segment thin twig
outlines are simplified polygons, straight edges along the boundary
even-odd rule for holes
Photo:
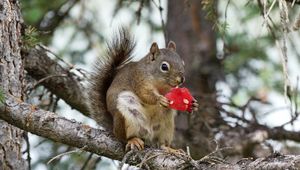
[[[75,66],[65,61],[60,57],[45,46],[41,44],[36,45],[41,48],[47,52],[49,52],[51,54],[57,59],[63,63],[69,68],[66,69],[71,70],[72,70],[72,69],[77,71],[79,73],[84,77],[89,77],[86,75],[90,73],[85,70],[81,68],[75,68]]]
[[[293,30],[296,31],[300,29],[300,13],[299,13],[295,20],[294,24],[293,25]]]
[[[123,166],[128,158],[129,157],[135,152],[132,150],[131,150],[125,154],[122,160],[119,165],[118,169],[121,170]]]
[[[281,50],[282,64],[284,76],[284,88],[285,96],[289,98],[290,101],[291,99],[290,93],[291,89],[290,80],[289,78],[287,66],[288,61],[287,52],[287,40],[288,26],[289,22],[287,5],[285,0],[279,0],[279,5],[281,22],[283,35],[282,42],[282,47],[280,47]],[[279,46],[279,44],[278,40],[276,44],[278,44]]]
[[[293,125],[294,121],[295,121],[299,118],[298,105],[298,92],[299,80],[299,76],[297,77],[296,88],[292,97],[293,98],[295,98],[291,101],[293,101],[295,108],[293,112],[291,112],[291,120],[281,125],[281,127],[283,127],[289,124]],[[291,107],[291,111],[293,106],[294,105],[291,105],[290,109]]]
[[[230,53],[228,49],[227,51],[227,46],[225,37],[226,31],[224,31],[224,34],[221,34],[221,38],[223,42],[223,55],[222,57],[223,59]],[[229,5],[231,0],[228,0],[225,8],[224,21],[225,24],[227,24],[227,17]]]
[[[139,25],[141,17],[141,12],[143,8],[144,4],[144,0],[141,0],[140,3],[138,10],[136,11],[137,21],[138,26]]]
[[[234,149],[232,148],[234,147],[224,147],[222,148],[219,149],[219,148],[205,156],[200,159],[201,161],[205,161],[211,159],[209,158],[213,158],[215,160],[217,158],[219,158],[217,160],[223,163],[226,162],[226,161],[221,158],[217,157],[211,155],[217,154],[215,153],[220,152],[224,150]]]
[[[190,149],[190,147],[188,146],[186,146],[186,151],[188,156],[191,156]]]
[[[84,170],[88,164],[91,159],[93,155],[93,153],[90,153],[88,157],[84,163],[81,169],[82,170]]]
[[[58,103],[60,99],[59,97],[56,97],[52,108],[52,111],[55,112],[57,108],[58,104]]]
[[[50,101],[48,105],[47,103],[47,109],[45,109],[49,111],[51,107],[52,103],[53,105],[54,99],[54,94],[51,93],[49,96],[49,101]]]
[[[63,153],[60,154],[50,159],[47,163],[48,164],[49,164],[54,160],[63,156],[66,155],[78,152],[81,151],[82,153],[87,146],[85,146],[79,149],[74,149],[74,150]]]
[[[50,75],[41,79],[35,83],[31,89],[31,90],[35,89],[38,85],[47,80],[54,77],[67,77],[67,75],[66,74],[62,74],[60,75]],[[24,90],[24,91],[28,91],[29,90],[29,86],[26,86]]]
[[[48,140],[46,139],[41,140],[38,144],[37,144],[33,147],[36,148],[40,146],[42,144]]]
[[[102,157],[100,155],[97,159],[96,157],[95,163],[94,161],[93,166],[91,166],[91,169],[96,169],[96,165],[102,160]]]
[[[269,15],[271,11],[276,3],[277,0],[273,0],[273,1],[267,13],[264,14],[264,19],[263,26],[266,22],[267,24],[267,20],[269,17]],[[263,5],[266,6],[266,4]],[[266,12],[266,11],[265,10],[265,12]]]
[[[268,21],[266,19],[267,27],[273,38],[274,39],[277,46],[280,50],[281,54],[282,63],[284,78],[284,93],[286,97],[290,99],[290,95],[291,89],[290,81],[287,69],[287,64],[288,60],[287,53],[287,45],[286,47],[287,33],[289,32],[288,27],[289,18],[288,17],[288,11],[286,1],[282,0],[279,0],[280,15],[282,28],[283,35],[282,42],[282,47],[276,37],[276,35],[274,31]],[[261,1],[262,0],[257,0],[260,8],[262,10],[261,13],[264,17],[263,5]],[[270,16],[266,16],[269,18],[270,18]]]
[[[24,151],[28,154],[27,155],[28,169],[31,170],[31,163],[30,148],[30,144],[28,136],[28,134],[29,133],[25,132],[23,134],[24,139],[26,143],[26,150]]]
[[[274,108],[274,109],[267,111],[259,115],[262,115],[264,117],[274,112],[281,110],[286,110],[290,108],[288,106],[284,106],[282,107]]]
[[[161,23],[162,27],[165,40],[165,44],[166,46],[169,40],[166,29],[165,23],[164,21],[162,12],[163,10],[161,3],[161,0],[157,0],[159,1],[158,5],[154,0],[152,0],[153,4],[158,8],[160,13]]]
[[[295,105],[295,113],[298,113],[297,115],[299,115],[298,109],[298,97],[299,93],[298,95],[299,85],[299,76],[297,76],[297,79],[295,93],[295,97],[294,101]]]
[[[155,154],[151,156],[150,155],[149,157],[150,153],[149,151],[145,156],[143,160],[142,160],[140,164],[139,164],[136,166],[142,168],[143,164],[144,164],[150,160],[157,157],[162,155],[166,155],[168,153],[163,153]]]
[[[74,65],[68,63],[61,58],[56,54],[49,49],[47,49],[49,48],[41,44],[37,44],[39,45],[37,46],[41,48],[47,52],[49,52],[51,54],[57,59],[62,62],[66,65],[67,65],[69,70],[73,69],[74,67]]]

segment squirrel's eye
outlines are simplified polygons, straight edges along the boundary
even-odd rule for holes
[[[169,66],[170,68],[169,63],[165,62],[162,62],[161,66],[161,70],[162,72],[166,72],[169,71]]]

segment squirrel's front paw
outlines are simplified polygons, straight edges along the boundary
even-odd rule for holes
[[[132,138],[127,141],[127,144],[125,150],[127,151],[136,149],[141,150],[145,149],[144,148],[144,143],[142,139],[135,137]]]
[[[161,95],[159,97],[159,102],[162,106],[167,107],[169,106],[170,102],[167,98]]]
[[[193,99],[192,102],[192,111],[198,111],[198,109],[199,105],[197,100],[195,99]]]

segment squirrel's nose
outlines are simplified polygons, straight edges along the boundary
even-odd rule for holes
[[[179,85],[183,83],[185,80],[186,79],[182,76],[178,76],[177,75],[176,80]]]

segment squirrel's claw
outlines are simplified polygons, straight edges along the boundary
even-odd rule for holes
[[[144,148],[144,143],[142,139],[135,137],[130,139],[127,141],[127,142],[125,150],[126,152],[130,150],[138,149],[139,150],[143,150]]]
[[[169,106],[170,102],[167,98],[161,95],[159,98],[159,102],[162,106],[167,107]]]
[[[195,99],[193,99],[192,104],[192,111],[198,111],[198,109],[199,105],[197,100]]]

